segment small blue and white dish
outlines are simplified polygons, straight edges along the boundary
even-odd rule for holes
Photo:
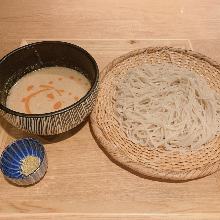
[[[24,138],[15,141],[6,147],[1,156],[0,165],[2,172],[6,179],[14,183],[14,184],[21,185],[25,186],[34,184],[42,179],[45,174],[47,170],[47,160],[46,153],[44,147],[40,142],[35,139],[31,138]],[[37,165],[35,162],[34,170],[31,171],[31,173],[24,173],[24,163],[25,159],[32,157],[38,161]],[[29,164],[31,162],[29,159]],[[27,162],[26,167],[27,169]],[[33,170],[33,165],[32,168]]]

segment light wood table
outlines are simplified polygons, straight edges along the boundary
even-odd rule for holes
[[[170,183],[141,178],[123,169],[110,161],[98,146],[92,135],[88,121],[78,129],[51,139],[40,139],[45,144],[48,155],[49,165],[48,172],[44,179],[35,186],[24,188],[11,185],[0,175],[0,219],[91,219],[173,219],[177,220],[194,219],[220,220],[220,172],[201,179],[182,183]],[[84,1],[0,1],[0,56],[23,44],[46,39],[52,39],[68,41],[80,45],[91,53],[97,61],[100,69],[117,56],[134,49],[150,46],[162,46],[166,45],[191,49],[202,52],[220,62],[220,1],[143,1],[139,0],[133,1],[129,0],[117,1]],[[0,151],[11,141],[27,135],[12,127],[1,119],[0,124]]]

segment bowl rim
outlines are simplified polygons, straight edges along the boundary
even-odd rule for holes
[[[46,158],[46,152],[45,148],[41,142],[34,138],[28,137],[24,138],[20,138],[15,140],[6,146],[4,150],[2,152],[0,158],[0,169],[3,175],[8,178],[13,179],[19,180],[28,178],[30,176],[34,174],[39,170],[43,163]],[[3,174],[3,169],[2,169],[3,167],[2,162],[3,154],[10,148],[12,144],[16,143],[18,141],[24,141],[22,140],[35,141],[38,143],[38,144],[42,146],[43,153],[43,157],[41,161],[40,159],[40,163],[38,167],[31,173],[27,175],[22,174],[21,176],[17,178],[11,177],[7,175],[4,172]]]
[[[81,47],[77,45],[68,42],[60,41],[40,41],[32,43],[20,47],[13,50],[4,56],[0,59],[0,64],[10,57],[12,54],[16,53],[21,50],[23,50],[36,45],[43,44],[49,44],[47,43],[65,45],[71,47],[73,47],[86,55],[87,57],[91,62],[94,68],[96,73],[94,82],[89,90],[81,99],[74,103],[66,107],[56,111],[46,113],[38,114],[28,114],[15,111],[9,108],[8,108],[1,103],[0,104],[0,109],[1,109],[5,112],[15,116],[31,118],[40,118],[49,117],[61,114],[66,112],[79,105],[83,102],[90,96],[97,86],[99,81],[99,69],[97,64],[95,60],[92,56],[91,54]]]

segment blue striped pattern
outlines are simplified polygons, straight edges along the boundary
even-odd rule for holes
[[[21,168],[22,162],[21,162],[25,157],[30,156],[35,156],[39,158],[41,162],[40,165],[41,166],[46,157],[44,148],[42,144],[36,140],[32,138],[23,138],[25,139],[20,139],[7,146],[5,150],[4,150],[2,154],[0,163],[2,172],[7,178],[16,180],[25,180],[28,176],[23,175],[21,172]],[[20,182],[22,186],[22,181],[20,181]],[[31,176],[32,174],[28,175]],[[38,181],[38,179],[35,180]],[[32,182],[33,184],[33,179]]]

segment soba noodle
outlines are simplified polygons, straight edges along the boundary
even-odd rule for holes
[[[207,82],[199,75],[186,69],[168,64],[146,64],[129,70],[121,82],[117,85],[116,102],[116,116],[120,125],[128,138],[134,143],[153,148],[163,147],[167,150],[196,150],[215,137],[219,130],[220,113],[220,98],[218,94],[208,86]]]

